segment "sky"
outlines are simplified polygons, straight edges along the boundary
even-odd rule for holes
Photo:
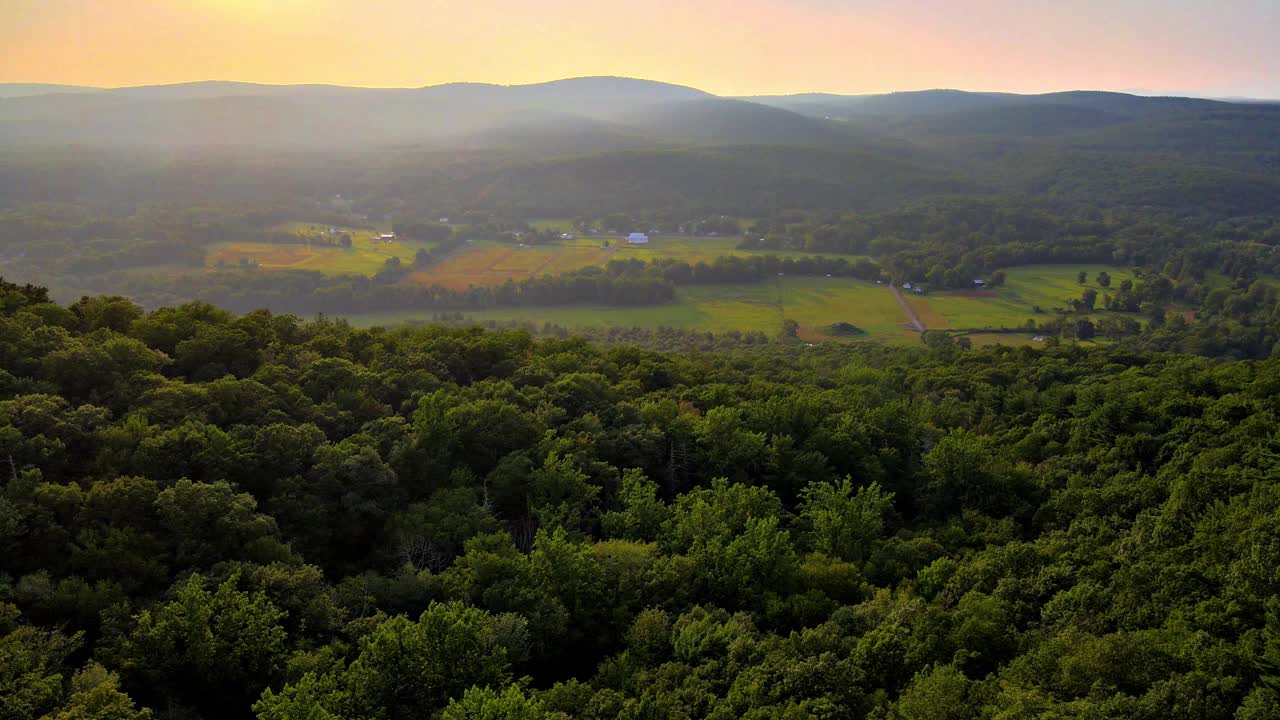
[[[1222,96],[1280,97],[1280,0],[309,0],[0,0],[0,82],[44,82],[112,87],[219,79],[279,84],[318,83],[380,87],[413,87],[458,81],[517,84],[588,75],[618,75],[680,83],[723,95],[825,92],[852,94],[935,88],[1022,92],[1093,89]]]

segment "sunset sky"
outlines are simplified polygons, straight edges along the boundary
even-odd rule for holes
[[[585,75],[620,75],[676,82],[731,95],[806,92],[865,93],[938,87],[1034,92],[1080,88],[1280,97],[1280,0],[917,0],[721,0],[621,2],[591,0],[0,0],[0,82],[39,82],[115,86],[221,79],[273,83],[330,83],[347,85],[413,87],[460,80],[514,84]]]

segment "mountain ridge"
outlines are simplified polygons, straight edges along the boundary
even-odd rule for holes
[[[1027,95],[939,90],[850,97],[811,93],[788,97],[726,98],[685,86],[619,77],[586,77],[515,86],[462,83],[399,89],[344,88],[340,86],[270,86],[217,82],[90,92],[67,92],[0,99],[0,151],[75,148],[205,152],[233,158],[272,157],[297,150],[320,156],[351,151],[400,154],[443,153],[460,159],[455,169],[395,167],[414,178],[414,191],[446,193],[461,175],[475,179],[458,203],[490,201],[516,206],[530,202],[570,214],[606,207],[691,205],[722,208],[745,196],[747,207],[873,207],[930,195],[954,193],[1030,193],[1070,201],[1114,200],[1130,205],[1183,206],[1195,195],[1228,214],[1251,214],[1280,205],[1280,105],[1081,91]],[[469,167],[478,152],[491,152],[486,165]]]
[[[1224,103],[1280,103],[1280,98],[1236,97],[1216,97],[1168,92],[1099,91],[1081,89],[1040,93],[1021,93],[940,88],[870,93],[801,92],[777,94],[721,95],[678,83],[614,75],[588,75],[528,83],[505,84],[471,81],[455,81],[419,86],[364,86],[329,83],[263,83],[218,79],[122,86],[92,86],[69,84],[12,82],[0,84],[0,98],[75,92],[133,94],[158,94],[196,91],[205,94],[218,88],[228,91],[278,92],[288,94],[300,91],[369,92],[409,92],[466,88],[504,90],[551,88],[559,86],[606,83],[633,84],[683,89],[701,96],[743,100],[765,104],[773,102],[813,102],[836,101],[866,102],[887,98],[899,99],[940,95],[963,96],[979,98],[1017,100],[1045,99],[1083,93],[1151,99],[1169,98]]]

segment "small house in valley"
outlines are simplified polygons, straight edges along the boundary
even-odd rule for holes
[[[634,232],[629,234],[626,240],[629,244],[647,244],[649,241],[649,237],[647,234]]]

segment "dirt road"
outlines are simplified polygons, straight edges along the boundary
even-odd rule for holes
[[[601,267],[606,266],[609,260],[622,248],[622,244],[618,242],[614,242],[610,247],[598,264]]]
[[[888,287],[910,320],[910,325],[917,331],[923,333],[926,329],[925,327],[897,287],[891,285]]]

